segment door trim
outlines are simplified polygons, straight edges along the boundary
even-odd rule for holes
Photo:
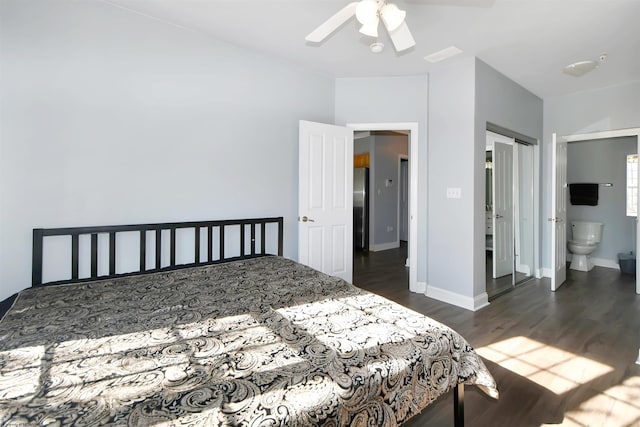
[[[417,274],[418,258],[417,260],[418,236],[417,224],[418,216],[418,187],[419,183],[418,176],[419,126],[417,122],[394,122],[392,123],[347,123],[346,126],[356,131],[379,131],[388,130],[409,131],[409,212],[410,216],[409,221],[409,235],[408,254],[409,276],[409,291],[423,293],[426,291],[426,281],[421,287],[418,283]]]
[[[573,142],[624,137],[636,137],[638,154],[640,151],[640,128],[628,128],[626,129],[619,129],[607,131],[602,131],[580,134],[571,134],[560,137],[563,141],[570,143]],[[640,227],[638,227],[638,218],[636,218],[636,272],[640,272],[640,257],[637,255],[640,254]],[[636,273],[636,294],[640,294],[640,274]],[[638,212],[640,212],[640,196],[638,199]],[[553,173],[555,173],[555,164],[552,164]]]
[[[409,155],[399,154],[398,157],[398,178],[397,176],[398,194],[397,219],[396,232],[398,245],[400,245],[401,237],[401,223],[400,210],[402,195],[402,189],[401,185],[402,179],[402,162],[403,160],[407,161],[407,169],[408,167]],[[408,257],[407,256],[406,264],[407,268],[410,265]]]

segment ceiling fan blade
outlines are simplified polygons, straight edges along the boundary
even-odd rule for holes
[[[305,40],[309,42],[321,42],[342,25],[355,15],[356,9],[358,2],[350,3],[326,21],[305,37]]]
[[[416,43],[405,21],[398,28],[388,33],[394,46],[396,51],[400,52],[415,46]]]

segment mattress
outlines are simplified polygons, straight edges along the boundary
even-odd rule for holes
[[[91,282],[34,288],[23,290],[0,323],[0,422],[6,425],[56,424],[61,425],[289,425],[399,425],[460,383],[477,385],[490,394],[497,397],[496,383],[473,348],[453,329],[386,299],[282,257],[270,256],[215,265]]]

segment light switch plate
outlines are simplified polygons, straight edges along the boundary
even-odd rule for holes
[[[457,187],[452,187],[454,188],[447,188],[446,197],[452,199],[460,199],[461,197],[461,188]]]

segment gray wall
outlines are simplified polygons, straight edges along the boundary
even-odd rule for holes
[[[373,138],[370,136],[369,136],[357,139],[354,140],[354,155],[359,154],[370,153],[371,149],[370,145],[371,145]]]
[[[474,291],[476,296],[480,290],[484,291],[485,275],[484,229],[485,225],[485,196],[484,173],[486,137],[486,128],[487,122],[492,123],[537,140],[541,142],[543,134],[543,100],[480,60],[476,59],[476,92],[475,137],[476,141],[474,167],[475,180],[474,223]],[[541,145],[537,145],[534,149],[534,160],[533,169],[537,174],[539,180],[540,172]],[[539,194],[539,181],[535,181],[534,186],[534,195]],[[540,231],[534,236],[534,240],[540,240]],[[539,206],[539,200],[534,200],[534,206]],[[535,213],[541,218],[539,210]]]
[[[0,300],[31,284],[31,228],[284,215],[285,219],[285,256],[297,257],[297,229],[298,119],[333,122],[334,100],[334,78],[222,42],[206,36],[100,2],[4,0],[0,3],[1,75],[0,84]]]
[[[428,198],[428,232],[429,236],[428,249],[428,286],[444,290],[473,299],[474,221],[474,159],[475,61],[473,57],[465,57],[442,64],[429,75],[429,155],[428,173],[429,179]],[[448,187],[461,188],[461,199],[446,199],[446,191]],[[429,296],[431,288],[426,289]]]
[[[553,133],[562,136],[620,129],[640,127],[640,81],[623,85],[558,97],[545,99],[544,112],[544,135],[542,177],[542,215],[544,219],[551,214],[551,138]],[[551,229],[548,222],[542,221],[542,259],[543,267],[550,270],[552,265],[550,247]]]
[[[598,206],[574,206],[569,203],[567,211],[568,239],[572,238],[569,224],[573,220],[579,220],[600,222],[604,224],[602,241],[591,256],[617,263],[617,253],[634,250],[635,217],[626,217],[626,160],[627,154],[637,154],[637,143],[636,138],[618,138],[569,143],[568,148],[567,179],[568,183],[577,182],[613,183],[613,187],[599,187]]]
[[[337,78],[335,82],[335,115],[336,123],[342,125],[349,123],[417,122],[419,126],[419,139],[418,178],[423,189],[427,186],[427,76],[412,76],[410,77],[360,78]],[[425,192],[418,195],[418,243],[417,257],[418,261],[418,282],[426,283],[427,237],[427,200]]]
[[[429,251],[428,285],[443,289],[474,299],[481,296],[486,291],[485,264],[485,216],[486,192],[485,183],[486,125],[490,122],[536,139],[542,138],[543,101],[536,96],[476,58],[468,57],[452,61],[432,71],[429,76]],[[446,199],[447,187],[461,187],[462,199]]]
[[[373,226],[374,245],[382,245],[398,242],[398,200],[399,184],[398,179],[400,154],[408,155],[408,137],[404,135],[378,135],[374,136],[374,146],[375,168],[372,173],[371,192],[372,205],[375,211],[371,217],[374,221]],[[389,187],[385,186],[385,179],[391,179],[394,183]],[[387,230],[388,226],[394,227],[392,231]]]

